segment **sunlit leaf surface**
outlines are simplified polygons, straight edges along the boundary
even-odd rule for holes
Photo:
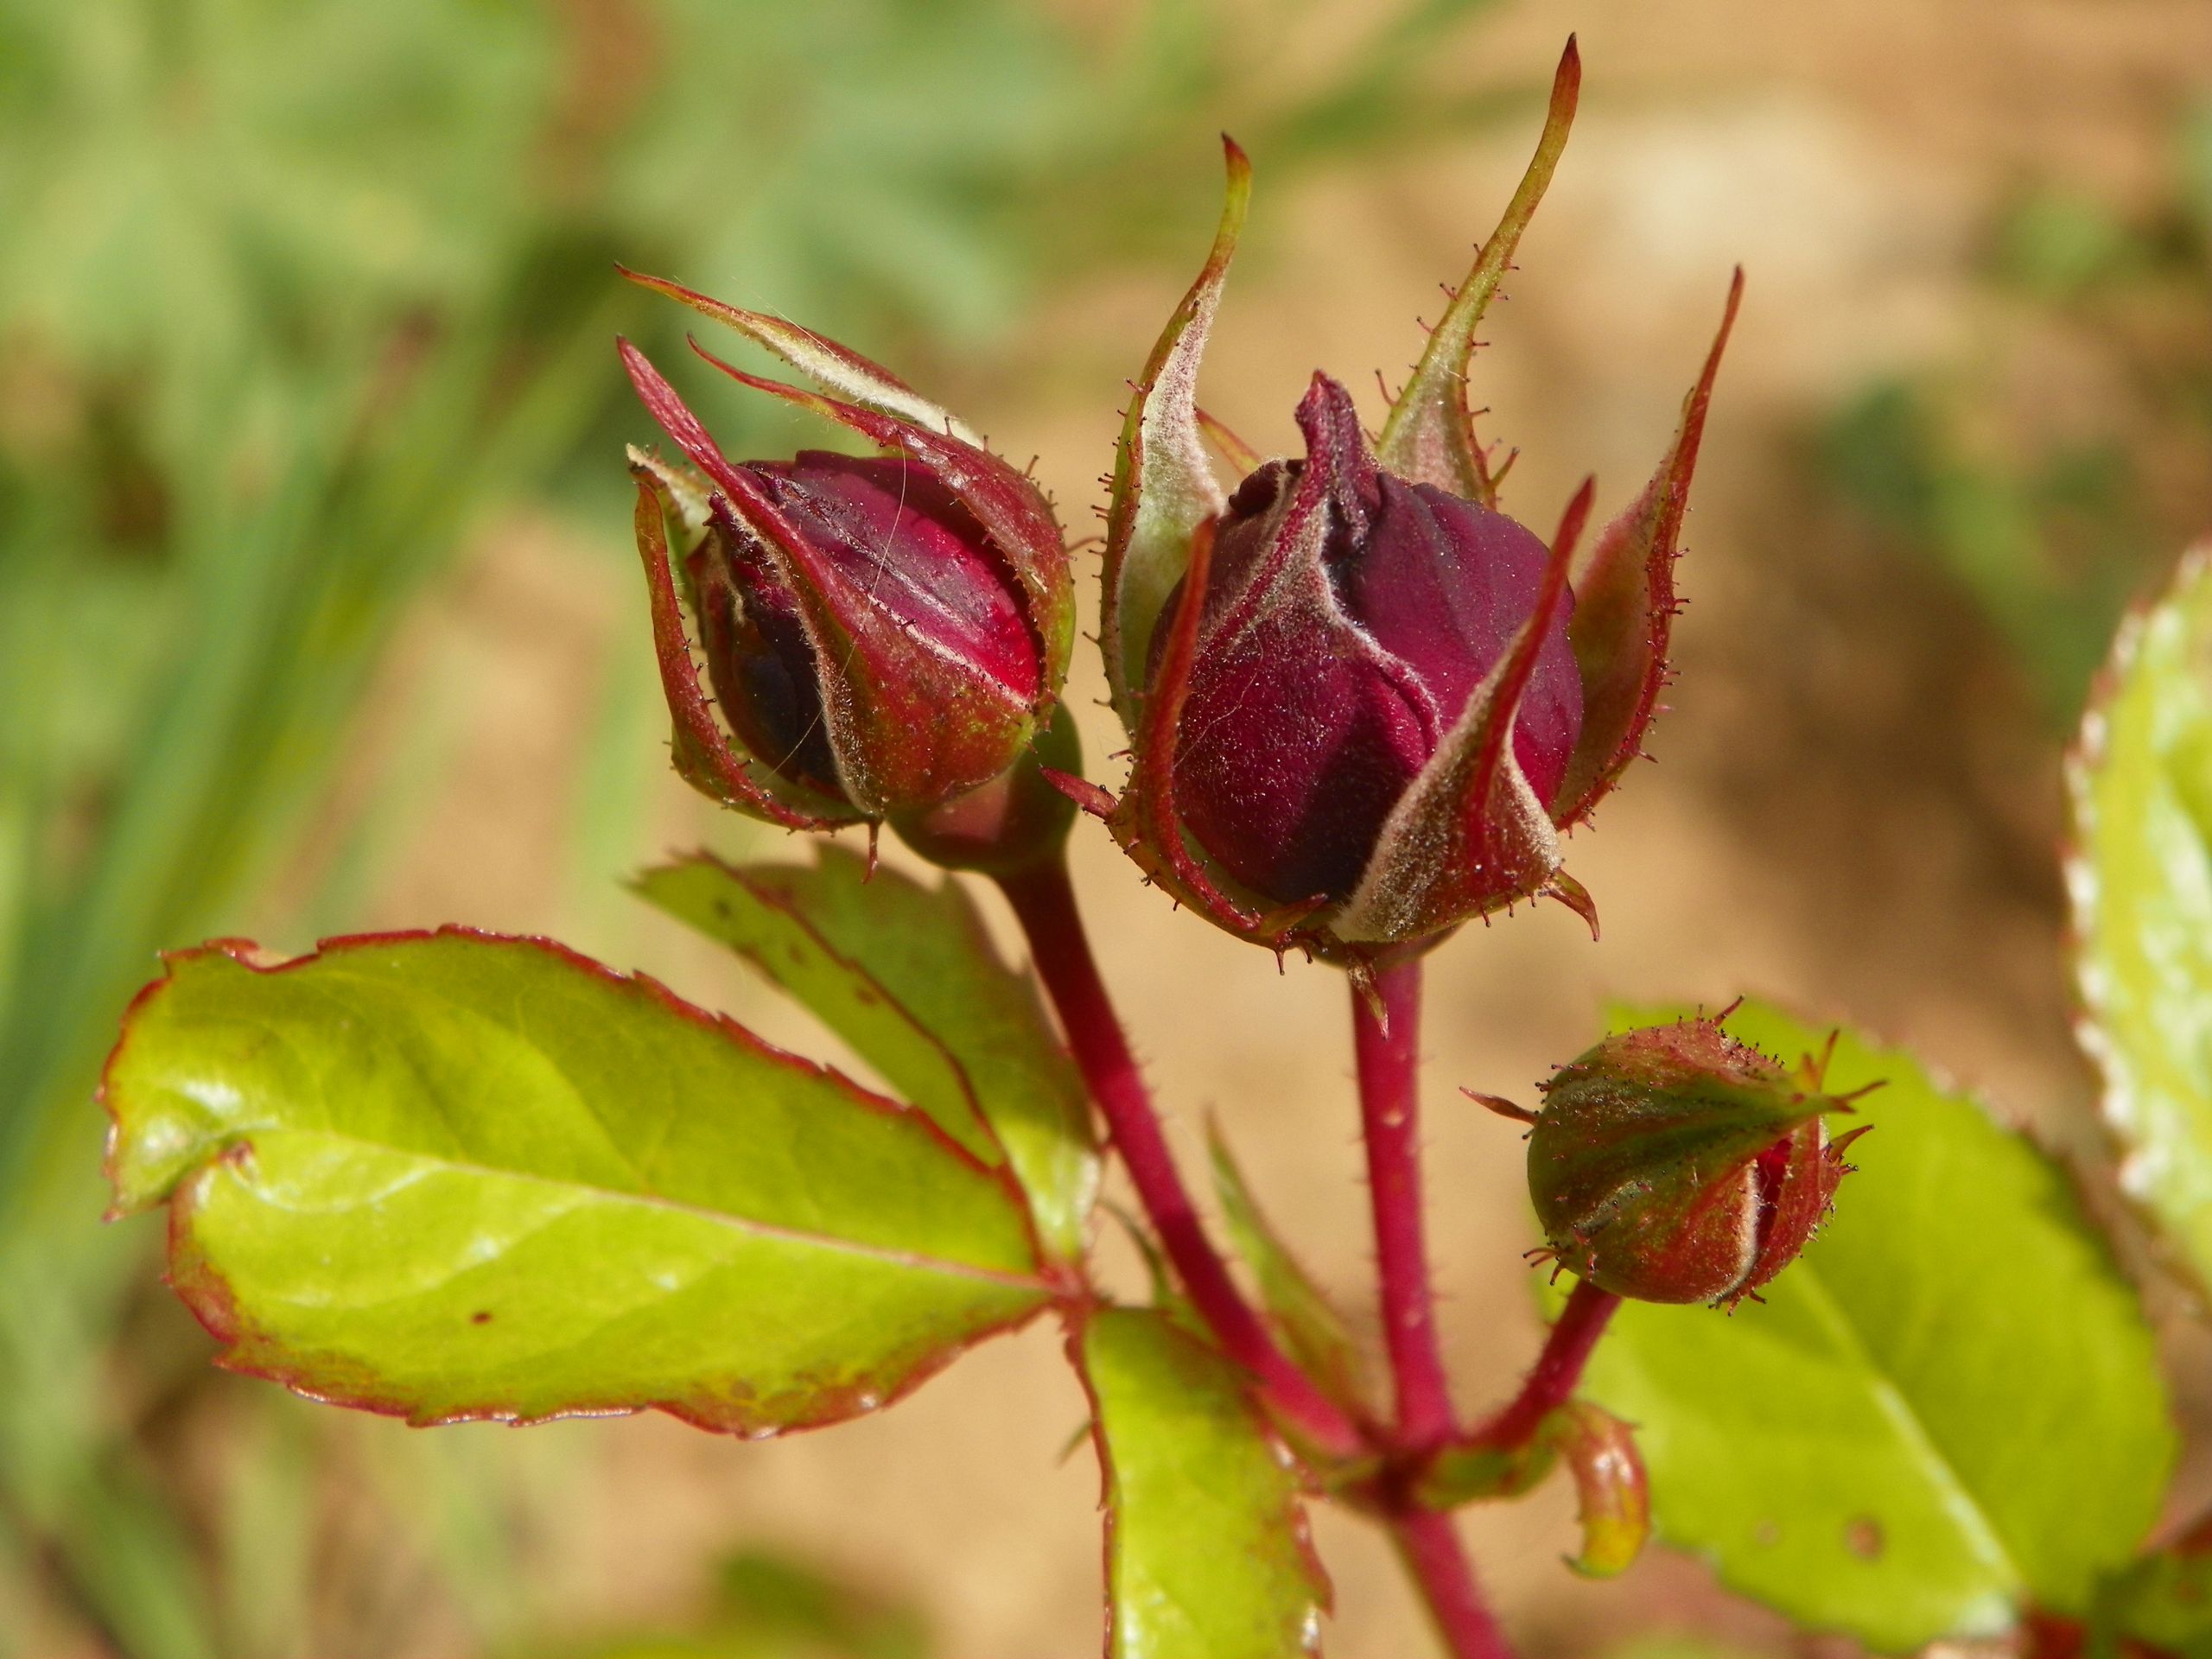
[[[551,944],[454,931],[334,942],[315,956],[266,969],[213,947],[179,957],[136,1007],[106,1077],[118,1209],[169,1204],[172,1283],[225,1345],[224,1362],[322,1397],[427,1421],[659,1408],[707,1427],[753,1433],[835,1420],[887,1402],[980,1337],[1021,1320],[1046,1298],[1019,1194],[918,1112],[878,1098],[636,978],[620,976]]]
[[[1057,1256],[1078,1255],[1098,1184],[1098,1163],[1083,1083],[1053,1029],[1033,980],[1004,966],[963,888],[950,877],[930,887],[884,868],[869,878],[857,855],[825,843],[814,867],[778,864],[730,868],[704,855],[645,873],[638,884],[645,899],[735,950],[823,1020],[890,1084],[982,1160],[997,1162],[1001,1147],[1029,1198],[1040,1234]]]
[[[1236,1371],[1225,1360],[1154,1310],[1109,1309],[1091,1314],[1075,1339],[1075,1351],[1093,1398],[1108,1505],[1109,1659],[1277,1659],[1317,1650],[1328,1586],[1308,1546],[1294,1469],[1255,1414]]]
[[[2201,548],[2185,562],[2170,594],[2123,632],[2105,695],[2087,716],[2069,775],[2078,846],[2068,869],[2075,921],[2077,974],[2086,1014],[2082,1036],[2104,1070],[2106,1118],[2126,1150],[2122,1182],[2163,1230],[2178,1264],[2202,1281],[2212,1280],[2212,549]]]

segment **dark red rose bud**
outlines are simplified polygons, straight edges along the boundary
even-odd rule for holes
[[[1641,749],[1666,679],[1679,530],[1721,348],[1737,309],[1740,273],[1674,444],[1649,486],[1573,563],[1590,486],[1571,504],[1549,548],[1498,509],[1499,470],[1476,437],[1465,391],[1477,331],[1561,154],[1579,95],[1580,59],[1569,41],[1534,159],[1370,446],[1343,387],[1319,374],[1299,410],[1306,460],[1266,461],[1196,405],[1198,365],[1249,200],[1249,162],[1230,143],[1228,200],[1206,264],[1156,343],[1124,421],[1109,505],[1101,639],[1113,702],[1133,737],[1131,779],[1120,797],[1070,781],[1078,804],[1101,816],[1154,883],[1231,932],[1279,950],[1297,947],[1365,973],[1469,919],[1539,895],[1560,898],[1596,926],[1590,898],[1565,871],[1561,832],[1584,821]],[[1248,475],[1225,495],[1205,455],[1208,441]]]
[[[1541,1085],[1546,1103],[1533,1117],[1528,1164],[1530,1195],[1549,1248],[1563,1268],[1618,1295],[1659,1303],[1734,1303],[1770,1281],[1804,1246],[1828,1211],[1847,1166],[1841,1154],[1862,1128],[1831,1141],[1824,1117],[1850,1109],[1850,1099],[1821,1093],[1824,1062],[1806,1061],[1794,1074],[1757,1049],[1729,1037],[1718,1019],[1698,1018],[1617,1034],[1599,1043]],[[1486,1102],[1513,1116],[1529,1117],[1505,1103]]]
[[[1305,461],[1271,461],[1243,481],[1219,520],[1176,760],[1179,807],[1194,837],[1237,881],[1279,904],[1351,899],[1395,806],[1535,610],[1548,552],[1541,538],[1497,512],[1383,471],[1375,461],[1344,388],[1318,373],[1297,414],[1308,450]],[[1512,755],[1540,800],[1557,788],[1580,731],[1580,690],[1563,608],[1540,622],[1540,645],[1512,735]]]
[[[922,638],[1007,710],[1024,711],[1038,699],[1039,654],[1007,569],[981,525],[932,471],[917,461],[804,451],[791,463],[753,462],[741,467],[813,555],[821,582],[845,588],[853,604],[874,607],[892,626]],[[686,559],[710,681],[725,715],[750,753],[781,776],[830,795],[847,794],[831,746],[821,675],[804,602],[773,550],[721,505],[711,513],[709,533]],[[950,757],[934,752],[920,759],[925,779],[944,769]],[[985,732],[986,753],[971,765],[989,766],[1000,748]]]
[[[716,800],[791,827],[817,827],[931,810],[988,785],[1019,760],[1056,702],[1073,628],[1070,570],[1059,530],[1034,486],[967,435],[957,422],[863,358],[791,327],[658,282],[647,282],[745,333],[853,402],[805,392],[721,366],[742,382],[812,410],[870,439],[887,453],[871,458],[808,450],[790,461],[731,462],[657,371],[625,341],[622,358],[644,402],[691,464],[683,468],[632,452],[641,493],[639,531],[679,770]],[[710,708],[694,658],[695,645],[714,695]]]

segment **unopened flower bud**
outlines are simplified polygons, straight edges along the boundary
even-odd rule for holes
[[[985,786],[1016,763],[1055,704],[1072,633],[1071,582],[1062,537],[1039,492],[945,415],[867,359],[781,323],[656,282],[648,283],[744,332],[850,402],[757,378],[707,358],[741,382],[810,409],[869,439],[885,453],[870,457],[806,450],[790,461],[731,462],[658,372],[626,341],[622,357],[643,401],[690,464],[680,467],[632,451],[641,494],[638,526],[679,771],[723,804],[794,827],[817,827],[927,811]],[[710,705],[694,656],[704,656]]]
[[[1344,387],[1319,373],[1297,413],[1305,458],[1267,461],[1197,408],[1198,365],[1249,202],[1250,164],[1230,144],[1228,200],[1209,259],[1155,345],[1125,421],[1109,499],[1101,639],[1113,702],[1133,737],[1131,778],[1119,796],[1070,779],[1077,803],[1102,817],[1154,883],[1228,931],[1278,950],[1296,947],[1366,974],[1472,918],[1541,895],[1560,899],[1596,926],[1590,897],[1565,870],[1563,842],[1640,753],[1665,680],[1679,531],[1719,360],[1740,295],[1740,274],[1672,446],[1643,492],[1578,551],[1592,489],[1575,496],[1549,546],[1498,508],[1503,469],[1475,435],[1465,389],[1477,331],[1563,149],[1579,93],[1580,59],[1569,41],[1535,159],[1371,443]],[[1205,453],[1210,441],[1244,477],[1225,493]]]
[[[1538,618],[1548,550],[1539,536],[1494,509],[1383,470],[1371,453],[1348,391],[1319,373],[1297,413],[1307,449],[1304,461],[1269,461],[1243,481],[1217,523],[1197,649],[1178,734],[1178,801],[1192,836],[1237,881],[1277,905],[1351,900],[1377,853],[1392,813],[1522,629],[1534,626],[1538,639],[1511,733],[1511,760],[1539,803],[1556,794],[1581,727],[1582,699],[1563,601]]]
[[[1822,1093],[1824,1063],[1808,1059],[1796,1073],[1723,1030],[1720,1020],[1701,1017],[1609,1036],[1541,1085],[1545,1104],[1533,1117],[1528,1154],[1529,1190],[1548,1247],[1562,1267],[1612,1294],[1656,1303],[1734,1303],[1767,1283],[1801,1251],[1829,1210],[1840,1180],[1848,1171],[1843,1151],[1864,1128],[1831,1141],[1825,1116],[1851,1109],[1850,1099]],[[1487,1101],[1500,1111],[1530,1118],[1506,1103]]]

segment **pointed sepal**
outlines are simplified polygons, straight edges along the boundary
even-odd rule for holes
[[[1666,680],[1670,627],[1678,608],[1673,573],[1686,505],[1717,373],[1738,310],[1745,281],[1740,267],[1733,274],[1719,326],[1699,378],[1688,397],[1675,439],[1655,476],[1631,507],[1605,527],[1574,574],[1575,607],[1568,632],[1584,689],[1581,733],[1552,810],[1562,830],[1583,821],[1638,753]]]
[[[1213,524],[1202,519],[1194,530],[1189,553],[1188,577],[1173,615],[1135,735],[1133,775],[1118,800],[1079,780],[1055,780],[1081,809],[1103,816],[1115,837],[1149,880],[1185,906],[1239,938],[1281,951],[1299,945],[1298,924],[1318,906],[1272,913],[1230,893],[1188,842],[1177,800],[1177,752],[1197,654],[1212,556]]]
[[[693,624],[679,594],[678,566],[671,553],[671,531],[690,547],[704,536],[721,533],[706,523],[706,493],[696,480],[633,448],[630,465],[639,492],[633,523],[647,586],[649,613],[658,664],[672,721],[671,750],[675,767],[691,785],[723,805],[792,830],[824,830],[858,821],[863,815],[845,803],[779,782],[772,785],[715,714],[699,668]]]
[[[1391,811],[1357,889],[1331,925],[1336,936],[1351,942],[1401,942],[1417,939],[1551,887],[1561,861],[1557,833],[1512,753],[1513,726],[1546,634],[1567,597],[1567,570],[1589,511],[1594,485],[1587,480],[1569,504],[1552,546],[1535,605],[1507,652],[1471,696],[1456,722]]]
[[[982,441],[950,412],[920,395],[887,369],[848,347],[783,319],[737,308],[670,281],[617,266],[628,281],[671,298],[734,329],[804,374],[825,391],[980,448]]]
[[[1208,259],[1157,341],[1131,399],[1116,451],[1108,518],[1101,640],[1113,705],[1132,734],[1138,729],[1152,632],[1189,563],[1191,540],[1198,524],[1221,512],[1226,501],[1206,455],[1194,397],[1199,364],[1249,205],[1252,169],[1242,149],[1224,135],[1228,183],[1224,210]]]
[[[1456,291],[1389,417],[1377,444],[1378,459],[1388,470],[1493,507],[1497,505],[1497,481],[1475,437],[1466,387],[1477,328],[1550,181],[1567,142],[1579,98],[1581,71],[1578,44],[1571,35],[1555,73],[1545,123],[1536,149],[1496,230],[1482,246],[1471,270]]]

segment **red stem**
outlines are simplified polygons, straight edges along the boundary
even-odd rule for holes
[[[1396,1437],[1402,1446],[1418,1451],[1451,1439],[1456,1427],[1434,1320],[1433,1300],[1425,1250],[1419,1145],[1418,1088],[1421,964],[1417,958],[1382,971],[1369,996],[1355,985],[1352,996],[1357,1067],[1385,1339],[1396,1394]]]
[[[1482,1596],[1452,1515],[1409,1506],[1392,1511],[1388,1522],[1392,1537],[1452,1659],[1513,1659],[1511,1649]]]
[[[1193,1306],[1230,1357],[1255,1376],[1272,1408],[1317,1448],[1337,1455],[1353,1456],[1364,1449],[1362,1434],[1346,1414],[1287,1357],[1240,1293],[1205,1234],[1164,1138],[1144,1081],[1116,1017],[1091,952],[1065,863],[1056,857],[1018,874],[997,878],[1028,941],[1035,965],[1059,1014],[1069,1044],[1149,1220]]]
[[[1580,1279],[1518,1395],[1473,1434],[1475,1441],[1503,1447],[1518,1447],[1531,1440],[1546,1416],[1572,1398],[1590,1356],[1620,1302],[1620,1297]]]

